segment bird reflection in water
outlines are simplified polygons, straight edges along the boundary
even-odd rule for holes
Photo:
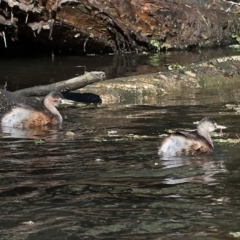
[[[190,166],[192,170],[191,173],[186,174],[186,172],[183,173],[184,177],[169,178],[165,178],[163,181],[164,184],[175,185],[175,184],[190,183],[194,183],[209,184],[213,185],[218,184],[220,183],[218,178],[215,177],[216,174],[229,172],[228,171],[223,161],[217,161],[213,160],[212,156],[204,156],[186,157],[181,156],[177,157],[172,157],[171,159],[165,160],[161,160],[161,163],[162,169],[169,169],[171,168],[176,169],[180,169],[185,167]],[[188,175],[187,177],[185,176]],[[188,176],[191,175],[193,176]]]

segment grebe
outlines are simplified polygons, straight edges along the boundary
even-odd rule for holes
[[[198,124],[196,130],[192,131],[177,131],[164,139],[161,144],[158,150],[158,154],[163,157],[173,156],[190,155],[197,155],[206,154],[212,152],[214,148],[210,133],[217,129],[225,129],[226,127],[218,125],[212,118],[204,117]]]
[[[68,100],[64,99],[64,98],[60,92],[52,92],[47,95],[42,101],[35,99],[30,98],[16,95],[10,92],[0,89],[0,109],[2,113],[3,111],[3,116],[1,120],[1,125],[5,127],[22,128],[32,128],[45,125],[52,124],[62,124],[62,116],[56,108],[60,103],[72,103],[73,101]]]

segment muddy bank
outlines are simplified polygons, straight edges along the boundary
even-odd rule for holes
[[[175,98],[183,96],[188,96],[189,100],[189,103],[194,103],[197,94],[203,90],[206,92],[217,91],[216,97],[225,97],[221,95],[221,89],[229,90],[229,94],[232,94],[232,101],[238,100],[238,89],[240,85],[239,75],[240,71],[240,56],[230,57],[220,58],[197,64],[193,64],[186,66],[174,65],[168,66],[168,70],[156,73],[123,78],[117,78],[96,83],[79,90],[81,92],[91,92],[100,95],[104,104],[115,103],[142,104],[162,104],[166,101],[174,96]]]

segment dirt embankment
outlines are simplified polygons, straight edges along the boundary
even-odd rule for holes
[[[221,44],[228,44],[236,41],[239,32],[238,15],[240,8],[239,4],[221,0],[180,0],[172,0],[164,1],[154,0],[150,1],[142,0],[113,0],[109,1],[101,0],[96,1],[84,0],[81,1],[75,0],[3,0],[0,3],[0,38],[2,41],[0,48],[12,47],[12,41],[17,46],[25,41],[39,43],[53,50],[69,51],[86,54],[93,53],[128,52],[136,51],[135,52],[176,48],[180,49],[198,46],[213,46]],[[26,48],[31,48],[29,44]]]

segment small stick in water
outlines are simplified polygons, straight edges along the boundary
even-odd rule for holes
[[[29,13],[27,13],[25,21],[25,24],[27,24],[28,20]]]
[[[2,31],[2,34],[4,41],[5,48],[7,48],[7,45],[5,33],[6,32]]]

